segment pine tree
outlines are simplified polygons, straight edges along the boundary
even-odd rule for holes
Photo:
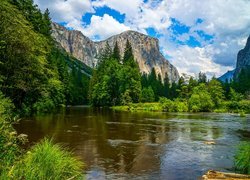
[[[43,24],[41,28],[41,33],[49,37],[50,37],[52,28],[51,27],[51,22],[50,13],[48,9],[49,8],[47,8],[44,13],[43,16]]]
[[[166,73],[164,80],[164,95],[166,98],[170,98],[170,84],[168,74]]]
[[[120,52],[120,50],[117,42],[116,41],[113,52],[112,57],[118,61],[119,63],[121,61]]]
[[[123,62],[125,64],[129,64],[132,60],[133,62],[134,58],[132,48],[130,43],[127,39],[126,44],[126,45],[124,53]]]

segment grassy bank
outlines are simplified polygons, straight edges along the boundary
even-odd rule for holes
[[[155,112],[206,112],[227,113],[238,113],[242,114],[242,116],[245,114],[249,114],[250,112],[250,101],[248,100],[243,100],[238,102],[234,101],[223,101],[219,106],[215,107],[205,103],[200,103],[194,104],[193,102],[187,101],[182,101],[178,100],[172,101],[168,99],[164,98],[163,98],[159,101],[161,102],[147,103],[132,103],[127,105],[121,106],[113,106],[112,109],[115,110],[119,111],[138,112],[150,112],[148,111]]]
[[[18,134],[15,130],[12,125],[18,120],[17,116],[14,116],[14,106],[9,99],[4,97],[0,91],[0,179],[36,179],[40,180],[47,179],[82,179],[82,169],[83,165],[82,162],[75,158],[73,154],[67,151],[59,145],[53,144],[51,140],[46,139],[37,144],[27,151],[21,148],[21,145],[27,142],[27,135],[23,134]]]

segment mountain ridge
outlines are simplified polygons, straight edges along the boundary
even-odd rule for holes
[[[112,49],[117,41],[120,51],[122,57],[123,55],[127,40],[130,42],[132,47],[135,58],[139,66],[141,73],[149,74],[154,67],[157,74],[161,74],[162,80],[165,76],[167,74],[171,82],[176,82],[179,78],[179,74],[177,70],[162,54],[159,49],[159,39],[145,35],[136,31],[131,30],[125,31],[121,33],[110,37],[105,40],[99,41],[93,41],[79,31],[74,30],[70,30],[56,23],[52,23],[52,35],[54,38],[61,46],[64,49],[74,57],[85,63],[87,65],[93,68],[98,64],[98,56],[104,49],[107,42]]]
[[[230,71],[227,72],[220,77],[218,79],[224,82],[226,81],[226,79],[230,80],[237,79],[242,69],[249,68],[250,68],[250,36],[249,36],[246,43],[245,47],[238,52],[237,57],[236,64],[236,68],[234,70]]]

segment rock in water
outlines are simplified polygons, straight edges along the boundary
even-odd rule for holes
[[[244,180],[242,179],[248,180],[250,179],[250,175],[246,175],[233,173],[220,172],[211,170],[209,171],[204,175],[202,177],[203,180],[223,180],[221,179],[230,180]]]
[[[179,74],[177,70],[161,53],[159,49],[159,44],[158,39],[154,38],[148,36],[135,31],[126,31],[120,34],[111,37],[106,40],[98,42],[94,42],[87,37],[83,35],[80,31],[71,30],[67,30],[66,28],[55,23],[52,23],[52,35],[57,42],[69,53],[73,56],[92,68],[96,66],[98,62],[97,58],[99,53],[102,52],[108,42],[112,49],[117,41],[120,50],[121,56],[123,55],[127,39],[130,42],[133,50],[134,56],[139,66],[141,72],[147,74],[151,72],[152,68],[155,68],[157,74],[160,74],[163,79],[167,73],[171,82],[178,81],[179,77]]]

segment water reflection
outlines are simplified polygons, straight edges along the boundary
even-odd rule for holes
[[[68,146],[71,149],[85,162],[89,179],[118,178],[122,177],[126,178],[167,179],[192,179],[197,178],[208,169],[225,170],[232,168],[232,160],[235,150],[235,146],[242,138],[238,131],[249,129],[249,119],[243,120],[237,116],[218,114],[178,114],[156,113],[138,113],[116,112],[106,109],[97,109],[76,107],[74,108],[69,108],[62,112],[55,114],[30,118],[22,120],[20,124],[15,127],[19,133],[25,133],[29,135],[29,139],[31,144],[46,136],[53,137],[56,141]],[[213,139],[217,145],[207,145],[203,142]]]

